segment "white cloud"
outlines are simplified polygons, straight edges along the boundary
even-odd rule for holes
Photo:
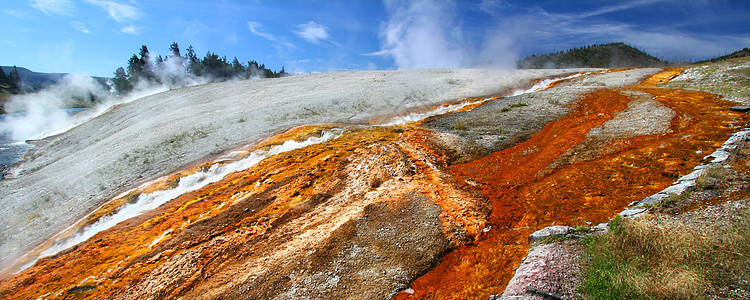
[[[250,31],[254,34],[272,41],[277,41],[278,39],[274,35],[260,31],[258,27],[262,27],[262,24],[258,23],[259,22],[248,21],[247,24]]]
[[[133,6],[119,3],[111,1],[99,0],[85,0],[89,3],[100,7],[106,10],[111,18],[120,23],[126,22],[130,20],[134,20],[139,19],[142,13],[139,9]]]
[[[8,9],[5,9],[2,11],[6,14],[19,18],[29,18],[30,16],[28,12],[19,10]]]
[[[373,52],[365,53],[364,53],[360,55],[369,56],[387,56],[392,55],[390,50],[384,49],[385,50],[381,50]]]
[[[75,11],[75,7],[71,0],[31,0],[30,3],[31,6],[40,10],[48,15],[72,15]]]
[[[646,50],[650,54],[668,60],[688,61],[709,58],[738,50],[750,44],[750,36],[727,36],[703,34],[689,34],[677,31],[667,32],[653,32],[628,29],[617,33],[615,36],[639,48]]]
[[[137,30],[136,29],[133,25],[128,25],[130,26],[123,27],[121,30],[121,32],[127,34],[131,34],[135,35],[137,34]]]
[[[300,59],[298,60],[291,60],[286,62],[290,64],[295,64],[308,63],[312,61],[311,59]]]
[[[750,36],[746,35],[742,36],[712,33],[698,33],[683,31],[672,26],[656,26],[644,28],[636,24],[626,23],[604,19],[587,19],[583,17],[596,16],[606,13],[624,10],[653,3],[645,1],[636,1],[618,5],[601,8],[592,11],[569,14],[541,12],[527,15],[523,17],[534,20],[529,24],[529,38],[539,44],[543,41],[551,45],[558,45],[555,49],[540,49],[544,52],[564,50],[569,48],[582,46],[586,44],[616,42],[625,42],[660,58],[670,60],[685,60],[710,58],[727,52],[731,52],[744,47],[750,43]]]
[[[579,14],[576,18],[584,18],[602,15],[605,14],[622,11],[644,6],[651,5],[658,2],[671,1],[673,0],[639,0],[635,1],[625,1],[620,3],[612,1],[617,4],[614,5],[601,7],[601,8]]]
[[[287,41],[283,38],[278,37],[275,35],[259,30],[264,26],[260,23],[252,21],[248,21],[247,24],[248,27],[251,32],[256,35],[262,37],[271,41],[276,42],[277,46],[283,46],[289,48],[296,48],[293,44]]]
[[[296,34],[312,43],[317,43],[323,40],[329,39],[329,34],[326,27],[311,21],[310,22],[303,24],[298,25],[298,30],[293,32]]]
[[[502,25],[487,31],[491,34],[483,35],[473,32],[472,36],[480,36],[484,38],[480,48],[485,50],[480,52],[478,65],[483,66],[483,59],[493,56],[493,52],[514,52],[514,49],[523,49],[529,53],[545,53],[564,50],[587,45],[614,42],[625,42],[658,57],[670,60],[704,59],[742,48],[750,44],[750,34],[712,33],[697,33],[690,30],[702,18],[713,18],[715,7],[709,2],[688,2],[676,0],[635,0],[631,1],[608,2],[578,11],[565,13],[549,12],[538,6],[514,6],[486,7],[488,13]],[[610,18],[616,14],[628,13],[632,10],[651,10],[655,12],[681,14],[691,17],[684,21],[691,26],[680,26],[679,19],[670,19],[668,23],[659,19],[640,20],[636,15],[629,20]],[[490,23],[486,28],[493,28]]]
[[[499,10],[506,9],[504,8],[510,7],[510,4],[506,3],[505,1],[497,0],[482,0],[477,6],[478,10],[486,13],[493,14]]]
[[[86,34],[89,34],[90,32],[83,22],[76,21],[72,21],[74,22],[71,22],[74,28],[79,31]]]

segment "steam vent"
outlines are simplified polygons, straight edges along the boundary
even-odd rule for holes
[[[2,214],[0,299],[485,299],[502,294],[529,249],[529,234],[552,225],[572,226],[607,222],[630,204],[657,193],[691,171],[735,133],[747,125],[747,114],[730,110],[738,104],[704,91],[666,87],[686,69],[634,68],[629,69],[489,70],[436,69],[309,74],[283,78],[219,83],[176,89],[123,104],[69,131],[37,142],[38,146],[0,184]]]

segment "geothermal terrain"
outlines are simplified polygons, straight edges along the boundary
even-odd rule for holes
[[[171,298],[194,299],[279,299],[485,298],[502,293],[529,249],[529,234],[548,226],[604,223],[634,202],[663,190],[698,165],[747,123],[747,116],[730,108],[748,100],[743,94],[722,93],[719,88],[734,91],[748,86],[734,81],[721,85],[699,66],[686,69],[636,68],[631,69],[495,70],[438,69],[311,74],[275,79],[219,83],[176,89],[123,104],[67,132],[42,140],[0,183],[1,268],[0,297],[11,299],[154,299]],[[727,67],[749,68],[747,60],[740,60]]]

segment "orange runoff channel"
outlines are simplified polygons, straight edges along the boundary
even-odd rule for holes
[[[412,283],[413,294],[401,292],[394,299],[428,298],[441,299],[487,299],[490,295],[501,294],[528,250],[528,237],[532,232],[551,225],[563,225],[574,226],[606,222],[633,201],[640,200],[667,187],[678,178],[691,172],[693,167],[701,163],[703,156],[716,150],[737,129],[729,124],[746,121],[741,114],[730,111],[733,102],[721,100],[719,96],[703,92],[655,88],[656,84],[665,82],[680,73],[680,69],[667,69],[650,77],[639,84],[621,89],[601,90],[584,95],[566,116],[547,125],[528,140],[513,147],[472,162],[451,166],[451,171],[459,178],[472,179],[481,183],[478,187],[470,187],[488,198],[492,205],[490,220],[491,230],[472,243],[457,248],[443,257],[439,265]],[[632,99],[621,91],[634,90],[649,93],[657,101],[676,112],[668,133],[613,140],[597,158],[549,169],[550,164],[572,147],[584,141],[588,131],[612,119],[615,113],[625,110]]]

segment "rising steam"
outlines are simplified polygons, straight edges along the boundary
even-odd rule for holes
[[[46,89],[35,93],[16,95],[5,105],[5,110],[9,113],[2,124],[0,124],[0,130],[9,132],[13,140],[18,141],[42,138],[59,132],[74,125],[83,115],[73,115],[64,108],[80,105],[89,105],[94,102],[103,104],[112,101],[109,91],[103,86],[91,77],[76,75],[66,75],[62,80]]]
[[[448,1],[416,0],[411,2],[385,1],[389,16],[388,21],[383,24],[380,31],[382,50],[374,54],[392,56],[398,69],[446,67],[475,67],[513,69],[518,58],[517,38],[519,34],[517,29],[509,30],[507,23],[502,26],[492,25],[495,21],[488,19],[485,34],[478,40],[462,30],[462,22],[456,12],[460,8],[458,4]]]
[[[187,62],[185,58],[173,55],[154,65],[148,64],[148,72],[154,76],[149,80],[135,80],[128,83],[132,86],[127,94],[119,96],[115,88],[114,78],[109,81],[106,86],[89,76],[75,75],[67,75],[60,81],[38,92],[13,96],[5,106],[5,110],[8,114],[0,125],[0,132],[7,132],[14,141],[18,142],[39,139],[64,132],[103,113],[113,106],[174,88],[202,84],[209,82],[242,79],[246,77],[228,78],[216,78],[209,73],[202,76],[195,76],[188,71]],[[250,65],[247,71],[247,78],[259,78],[264,76],[263,72],[255,65]],[[74,113],[70,107],[89,107]]]
[[[8,132],[13,140],[20,142],[28,140],[40,139],[66,131],[103,113],[112,106],[166,90],[168,86],[157,86],[144,84],[140,85],[131,93],[124,97],[117,97],[111,94],[108,88],[89,76],[73,75],[66,75],[61,81],[45,89],[38,92],[13,96],[4,108],[9,113],[0,125],[0,131]],[[74,113],[69,107],[84,106],[90,108]]]

